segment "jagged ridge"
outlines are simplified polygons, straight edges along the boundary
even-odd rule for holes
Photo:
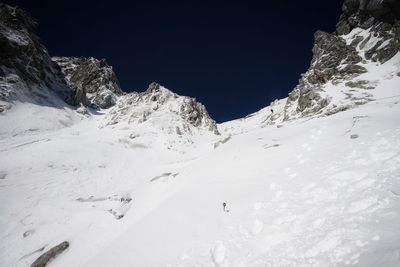
[[[372,1],[345,0],[343,6],[343,12],[336,27],[336,31],[332,33],[317,31],[314,36],[315,42],[312,50],[313,56],[310,66],[306,73],[302,74],[298,84],[287,98],[273,101],[269,106],[240,120],[224,123],[220,127],[223,132],[236,133],[245,132],[257,126],[262,127],[269,125],[279,124],[285,121],[306,117],[331,115],[372,101],[375,94],[383,95],[386,88],[398,87],[400,72],[400,60],[399,56],[400,44],[400,24],[399,17],[400,1]]]
[[[313,49],[313,57],[310,68],[301,78],[297,87],[289,94],[284,113],[284,120],[320,113],[331,114],[344,109],[344,107],[331,102],[330,96],[323,95],[328,82],[335,84],[347,81],[348,82],[367,71],[365,64],[372,62],[384,63],[396,55],[400,48],[399,2],[390,0],[379,1],[375,0],[368,1],[352,0],[346,0],[343,5],[343,11],[334,33],[330,33],[319,31],[315,33],[315,43]],[[370,96],[367,92],[362,100],[355,99],[357,103],[348,103],[348,107],[370,101]],[[357,85],[357,81],[345,85],[350,89],[356,87],[363,88],[362,84],[367,85],[369,81],[363,81]],[[375,86],[369,84],[370,88]],[[329,108],[329,104],[334,104]]]
[[[52,60],[56,62],[60,67],[66,78],[67,83],[75,92],[75,102],[85,105],[90,105],[101,108],[109,108],[115,104],[118,96],[122,94],[122,90],[120,88],[118,80],[111,66],[107,64],[105,59],[99,60],[94,58],[52,57]]]
[[[122,121],[132,124],[133,123],[137,124],[148,123],[170,133],[175,133],[179,135],[186,133],[192,134],[195,128],[200,129],[205,129],[215,134],[219,134],[215,121],[211,119],[205,107],[193,98],[177,95],[164,87],[156,83],[151,83],[145,92],[139,93],[135,92],[119,97],[117,104],[112,108],[106,116],[106,124],[111,125],[116,124]]]
[[[35,33],[36,24],[29,15],[20,9],[0,4],[0,44],[2,48],[0,52],[0,112],[10,108],[12,100],[29,101],[40,104],[51,104],[60,107],[60,103],[65,103],[103,109],[114,108],[106,112],[105,125],[114,124],[122,120],[127,119],[129,123],[142,123],[152,121],[159,121],[162,126],[152,124],[155,129],[177,134],[192,133],[196,128],[218,134],[216,123],[209,116],[204,106],[192,98],[179,96],[157,84],[153,83],[145,93],[132,93],[124,95],[112,67],[108,65],[104,59],[100,60],[93,58],[55,57],[51,58]],[[77,112],[87,114],[86,109],[78,108]],[[162,121],[157,118],[164,112]]]
[[[33,92],[44,99],[50,99],[45,93],[48,89],[59,94],[68,104],[81,104],[99,108],[107,108],[114,107],[107,116],[107,124],[113,124],[125,118],[130,122],[144,123],[159,110],[164,108],[172,114],[177,114],[185,123],[180,126],[170,125],[178,132],[190,132],[190,126],[205,128],[213,132],[218,132],[214,122],[208,115],[204,107],[191,98],[181,98],[171,92],[164,95],[154,88],[160,87],[153,84],[150,89],[143,93],[133,93],[123,96],[115,74],[110,66],[105,61],[92,58],[76,58],[56,57],[52,60],[34,32],[36,24],[27,14],[17,8],[1,5],[1,21],[0,42],[6,49],[2,50],[0,92],[2,110],[10,105],[3,101],[10,99],[10,95],[17,95],[19,91]],[[367,67],[372,61],[382,65],[398,54],[400,43],[399,2],[391,0],[379,1],[372,0],[368,1],[346,0],[343,6],[343,11],[334,33],[316,32],[311,65],[308,71],[302,76],[297,87],[291,92],[283,105],[281,100],[275,108],[267,107],[262,113],[262,124],[269,124],[311,115],[329,115],[367,102],[373,99],[372,94],[366,91],[375,88],[376,82],[366,79],[356,79],[361,75],[368,72]],[[331,88],[341,88],[339,98],[334,99]],[[185,99],[182,104],[171,105],[173,99]],[[149,100],[159,97],[157,100]]]

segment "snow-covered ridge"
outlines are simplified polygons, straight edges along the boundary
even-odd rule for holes
[[[373,91],[381,90],[381,82],[367,73],[378,72],[384,76],[386,80],[394,79],[391,83],[397,83],[397,68],[394,64],[399,48],[399,24],[396,15],[387,10],[382,5],[371,0],[368,5],[364,6],[358,1],[344,1],[344,12],[339,22],[335,33],[316,32],[315,41],[310,69],[301,78],[297,87],[289,94],[288,98],[274,102],[280,104],[275,107],[269,106],[256,114],[249,115],[252,119],[259,121],[260,125],[275,124],[284,121],[306,117],[330,115],[340,111],[358,106],[374,99]],[[118,103],[113,109],[104,113],[108,113],[105,124],[111,124],[124,119],[137,123],[150,122],[149,117],[155,115],[159,107],[165,104],[161,101],[153,101],[151,109],[147,98],[148,92],[142,93],[133,93],[123,96],[116,76],[112,69],[105,61],[92,58],[77,58],[55,57],[53,59],[61,69],[64,78],[69,87],[65,89],[63,78],[49,78],[46,84],[54,83],[63,85],[68,97],[64,96],[68,103],[101,108],[109,108]],[[180,118],[184,120],[181,124],[173,125],[178,121],[174,119],[155,119],[160,125],[159,130],[168,128],[167,132],[191,133],[191,126],[208,129],[212,132],[218,132],[214,122],[208,115],[204,107],[190,98],[169,97],[166,110],[173,111],[171,116],[178,114]],[[3,79],[2,88],[9,88],[2,90],[3,99],[17,91],[29,91],[24,79],[12,72]],[[40,85],[38,94],[45,99],[54,99],[53,95],[47,98],[46,88]],[[26,34],[33,30],[29,22],[22,32]],[[377,17],[374,15],[379,7],[385,15]],[[9,43],[22,38],[8,38],[6,33],[6,39]],[[3,110],[10,107],[9,103],[3,101]],[[4,23],[4,33],[8,32],[8,24]],[[185,99],[184,104],[171,102]],[[3,13],[11,9],[3,8]],[[374,2],[373,8],[367,9]],[[85,113],[82,108],[77,111]],[[375,10],[369,13],[364,10]],[[132,103],[132,108],[126,107]],[[244,122],[242,128],[247,128]],[[51,60],[50,66],[55,64]],[[169,121],[170,125],[165,125]],[[13,97],[17,99],[22,97]]]
[[[17,104],[27,102],[35,104],[51,106],[55,108],[54,115],[45,112],[36,117],[44,118],[39,127],[26,127],[16,122],[15,131],[22,132],[32,129],[52,129],[51,125],[46,124],[44,120],[53,121],[55,117],[65,111],[68,118],[74,110],[78,113],[69,122],[76,122],[78,118],[85,119],[92,114],[99,118],[101,126],[120,123],[124,120],[131,127],[140,124],[142,130],[146,129],[151,132],[160,131],[164,133],[182,135],[188,134],[193,135],[206,131],[213,134],[219,134],[215,121],[211,119],[203,105],[197,102],[194,98],[179,96],[156,84],[150,86],[146,92],[138,93],[123,94],[116,76],[112,68],[103,60],[92,58],[57,57],[51,58],[35,33],[36,24],[29,15],[18,8],[14,8],[7,5],[1,4],[0,9],[0,45],[2,45],[0,67],[0,113],[7,113],[10,108],[16,109],[9,115],[20,117],[19,113],[25,109]],[[33,108],[36,112],[40,114],[40,109]]]
[[[297,119],[305,119],[322,116],[327,116],[368,103],[384,97],[389,97],[397,95],[400,82],[400,25],[399,2],[393,1],[371,1],[345,0],[343,7],[343,13],[340,18],[336,31],[332,33],[317,31],[314,37],[313,57],[309,68],[306,73],[302,74],[298,84],[288,96],[288,98],[274,101],[270,105],[256,113],[237,121],[223,123],[220,127],[222,131],[235,133],[247,131],[255,126],[253,122],[257,122],[258,127],[263,127]]]
[[[334,33],[328,33],[320,31],[316,32],[313,50],[313,57],[310,68],[301,78],[297,87],[290,93],[286,104],[284,116],[286,120],[318,114],[329,115],[367,102],[373,99],[371,89],[382,90],[373,74],[379,72],[380,74],[387,73],[377,78],[383,80],[398,79],[397,57],[400,49],[400,15],[398,11],[400,4],[395,1],[379,1],[371,0],[367,1],[351,0],[345,0],[343,7],[343,11]],[[336,101],[338,97],[347,101]],[[384,64],[393,58],[390,64]]]
[[[152,83],[146,91],[141,93],[132,93],[121,96],[115,106],[109,110],[105,118],[105,125],[112,125],[123,122],[128,124],[143,124],[163,132],[172,133],[179,135],[186,134],[192,134],[202,130],[208,131],[215,134],[219,134],[215,121],[211,119],[204,106],[193,98],[177,95],[164,87],[156,83]]]

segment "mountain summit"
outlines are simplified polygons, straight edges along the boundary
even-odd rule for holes
[[[393,58],[400,49],[399,1],[368,1],[346,0],[343,6],[343,13],[334,33],[328,33],[320,31],[315,33],[315,43],[313,49],[313,57],[310,68],[300,79],[299,84],[289,96],[285,109],[284,119],[318,113],[330,114],[365,103],[373,99],[372,94],[367,90],[380,89],[375,79],[366,73],[374,66],[378,65],[371,73],[385,68],[384,63]],[[333,100],[333,94],[341,98],[340,102]]]
[[[314,36],[314,45],[312,49],[313,55],[309,69],[301,77],[298,84],[286,99],[273,101],[270,106],[242,120],[252,123],[256,122],[261,125],[275,124],[299,118],[333,115],[338,112],[357,107],[379,98],[392,96],[392,88],[398,87],[400,74],[399,67],[400,33],[399,2],[391,0],[373,1],[345,0],[343,6],[343,12],[336,27],[336,31],[332,33],[317,31]],[[225,126],[229,128],[235,128],[234,123],[226,123]],[[245,121],[240,128],[244,130]]]
[[[4,112],[12,107],[14,102],[27,101],[40,104],[44,103],[59,107],[70,105],[87,107],[97,109],[109,109],[105,124],[114,124],[126,119],[129,124],[155,121],[152,125],[159,130],[166,129],[167,132],[181,134],[196,132],[195,128],[202,129],[218,135],[216,123],[209,116],[204,106],[193,98],[180,96],[155,83],[151,84],[146,92],[124,94],[119,85],[118,80],[111,66],[108,65],[104,59],[100,60],[93,58],[55,57],[51,58],[35,33],[36,24],[27,13],[19,9],[2,4],[0,8],[0,44],[2,45],[0,67],[1,71],[0,90],[0,111]],[[81,108],[76,111],[88,114]]]
[[[107,124],[116,124],[122,122],[127,122],[128,124],[137,123],[146,123],[158,127],[159,130],[165,130],[171,133],[174,132],[179,135],[186,133],[192,134],[195,129],[204,129],[219,135],[215,121],[210,118],[204,106],[196,101],[194,98],[186,97],[177,95],[159,84],[152,82],[144,93],[131,93],[120,97],[116,105],[110,111],[106,117]]]

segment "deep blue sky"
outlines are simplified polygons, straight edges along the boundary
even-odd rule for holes
[[[283,98],[294,88],[301,74],[307,70],[311,59],[311,51],[313,43],[313,33],[317,30],[333,31],[341,11],[342,0],[267,1],[245,0],[209,1],[205,0],[191,1],[151,1],[103,1],[5,0],[8,4],[17,5],[29,12],[39,24],[39,35],[51,55],[70,56],[92,56],[98,58],[106,58],[107,62],[113,66],[124,91],[144,91],[150,82],[155,81],[179,94],[193,96],[205,105],[211,116],[219,122],[241,117],[258,110],[277,98]]]

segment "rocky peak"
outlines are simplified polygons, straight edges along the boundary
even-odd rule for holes
[[[145,102],[154,102],[158,105],[163,105],[168,102],[172,103],[175,101],[180,105],[178,110],[176,110],[181,116],[185,120],[195,127],[210,126],[210,130],[216,133],[218,132],[214,121],[209,117],[208,113],[203,105],[194,98],[182,96],[176,94],[166,88],[155,82],[152,82],[148,88],[142,96]]]
[[[150,83],[147,90],[145,91],[148,93],[159,92],[161,88],[161,85],[155,82],[151,82],[153,83]]]
[[[99,60],[91,57],[87,58],[61,57],[53,57],[52,59],[58,64],[65,76],[68,84],[75,92],[75,102],[100,108],[109,108],[115,104],[118,96],[122,94],[122,90],[120,88],[118,80],[111,66],[108,65],[105,59]]]
[[[36,24],[28,14],[17,7],[13,7],[0,3],[0,97],[2,101],[15,99],[19,97],[27,96],[27,99],[36,99],[43,102],[49,102],[50,97],[44,97],[47,95],[46,91],[48,90],[56,93],[64,99],[69,99],[71,91],[67,86],[61,73],[57,65],[52,62],[48,53],[35,33],[36,29]]]
[[[288,120],[293,118],[317,114],[330,114],[371,100],[371,93],[365,92],[366,88],[371,89],[375,87],[372,81],[364,80],[356,80],[359,76],[367,72],[367,67],[372,62],[383,64],[395,56],[400,51],[400,1],[396,0],[345,0],[343,6],[343,13],[340,17],[336,31],[332,33],[317,31],[314,37],[313,57],[308,71],[302,75],[298,85],[289,95],[284,111],[284,119]],[[332,98],[327,92],[327,88],[334,88],[337,84],[349,88],[336,93],[345,95],[348,100],[344,106],[331,102]],[[365,90],[358,93],[357,88]],[[355,90],[358,96],[354,97]]]
[[[131,124],[135,124],[139,125],[143,124],[150,125],[164,131],[168,133],[174,133],[180,135],[184,133],[192,134],[196,130],[206,130],[219,135],[215,121],[211,119],[205,107],[194,98],[183,96],[179,96],[166,88],[154,82],[149,85],[147,90],[141,93],[132,93],[121,96],[115,106],[111,108],[106,119],[108,125],[112,125],[124,122]]]
[[[336,35],[341,36],[351,34],[355,29],[359,33],[351,35],[352,41],[349,45],[361,50],[365,59],[383,63],[392,58],[400,49],[400,1],[396,0],[366,0],[362,1],[346,0],[343,6],[343,12],[336,27]],[[359,30],[367,31],[368,35],[364,37],[364,32]]]
[[[209,116],[204,106],[193,98],[178,95],[156,83],[152,83],[145,92],[124,94],[120,88],[118,80],[111,66],[103,59],[99,60],[94,58],[56,57],[51,58],[35,33],[36,24],[26,12],[0,3],[0,113],[11,106],[12,99],[23,101],[31,101],[41,104],[53,101],[58,105],[64,105],[63,100],[70,104],[88,106],[105,109],[112,107],[110,111],[106,113],[106,124],[115,124],[121,122],[134,123],[147,126],[157,130],[162,130],[180,135],[204,130],[218,134],[216,123]],[[76,110],[80,112],[86,111],[83,107]]]
[[[353,29],[357,27],[367,29],[372,26],[378,22],[393,24],[400,19],[400,2],[397,0],[345,0],[342,8],[343,12],[337,25],[337,33],[340,35],[347,34]]]

